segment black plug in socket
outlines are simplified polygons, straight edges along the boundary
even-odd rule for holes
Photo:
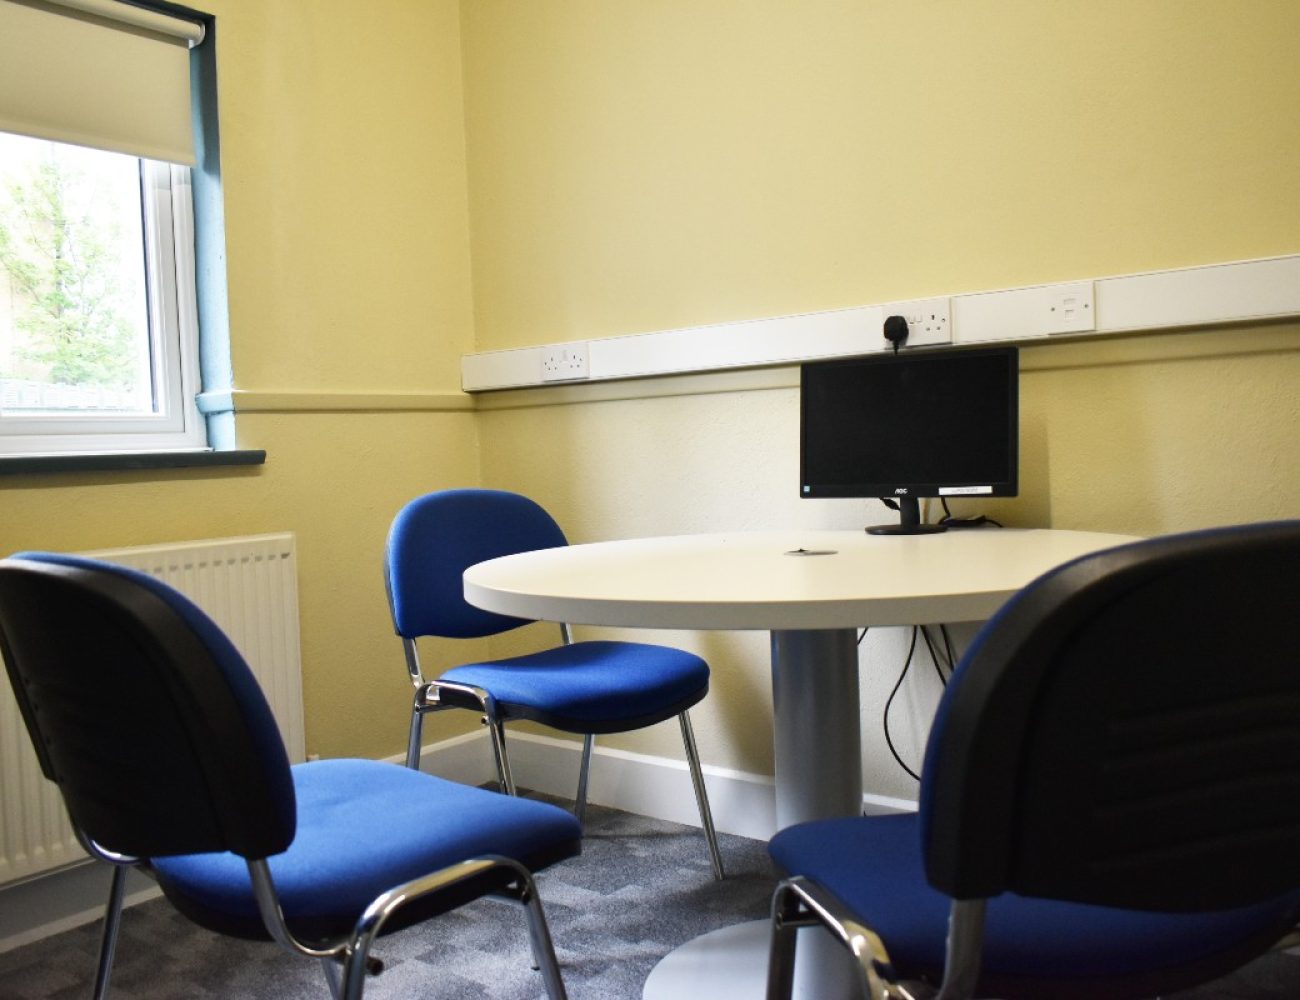
[[[895,353],[908,338],[909,330],[907,320],[901,315],[892,315],[885,319],[883,329],[884,337],[893,344]]]

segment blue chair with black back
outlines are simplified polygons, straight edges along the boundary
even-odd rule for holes
[[[409,731],[407,766],[418,770],[424,715],[444,709],[461,708],[481,713],[490,730],[500,785],[511,796],[516,792],[505,741],[506,722],[529,719],[557,730],[584,736],[575,811],[581,821],[585,808],[591,755],[596,735],[631,731],[677,717],[715,877],[723,878],[723,869],[688,711],[708,694],[710,670],[703,659],[687,651],[661,645],[622,641],[575,641],[567,624],[561,625],[562,644],[515,657],[453,666],[429,681],[424,678],[416,641],[422,637],[461,639],[495,636],[530,622],[480,609],[464,600],[462,575],[471,565],[498,557],[568,545],[562,529],[540,505],[525,496],[501,490],[466,488],[429,493],[406,503],[393,520],[386,547],[385,578],[395,632],[402,639],[408,673],[415,689]]]
[[[242,938],[274,940],[291,952],[321,961],[334,997],[360,998],[366,977],[383,967],[369,952],[376,935],[412,925],[487,894],[508,897],[524,904],[533,953],[551,1000],[566,996],[532,873],[580,851],[581,827],[565,809],[444,781],[398,765],[368,760],[327,760],[291,766],[270,709],[245,661],[223,632],[187,598],[146,574],[86,558],[44,553],[23,553],[0,562],[0,651],[44,775],[57,783],[80,841],[91,855],[114,866],[94,996],[106,997],[120,919],[125,870],[134,866],[152,876],[179,911],[204,928]]]
[[[1016,594],[979,632],[947,686],[929,736],[916,814],[820,821],[789,827],[772,838],[769,853],[787,876],[774,895],[768,997],[788,997],[799,928],[820,924],[853,955],[872,997],[1146,998],[1213,980],[1275,947],[1295,944],[1300,910],[1300,658],[1295,635],[1300,586],[1300,521],[1243,526],[1161,537],[1084,556],[1045,575]]]

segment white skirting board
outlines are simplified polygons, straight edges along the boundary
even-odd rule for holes
[[[697,826],[700,822],[686,762],[602,747],[598,736],[593,754],[587,801],[636,814]],[[766,841],[776,832],[774,779],[770,777],[704,764],[703,770],[715,827],[722,832]],[[508,731],[507,744],[516,785],[571,800],[576,792],[581,749],[581,742]],[[423,747],[421,769],[463,783],[483,784],[497,779],[486,732],[465,735]],[[914,811],[917,804],[911,800],[868,794],[863,796],[863,811],[874,814]]]
[[[68,867],[0,888],[0,954],[102,919],[107,901],[110,876],[107,865],[87,859]],[[145,875],[130,870],[127,876],[127,890],[123,908],[162,896],[160,888]]]

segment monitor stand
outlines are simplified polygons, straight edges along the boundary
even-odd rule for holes
[[[897,500],[899,506],[900,520],[898,524],[877,525],[865,528],[866,533],[879,535],[912,534],[929,534],[947,531],[946,525],[921,523],[919,504],[915,497],[904,497]]]

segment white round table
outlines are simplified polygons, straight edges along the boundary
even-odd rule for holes
[[[672,629],[766,630],[771,633],[777,826],[854,814],[861,811],[862,793],[856,630],[861,627],[934,624],[986,620],[1016,591],[1043,573],[1080,555],[1136,540],[1130,536],[1047,529],[976,529],[910,536],[869,535],[862,531],[773,531],[674,536],[592,543],[518,554],[478,564],[464,573],[464,596],[478,607],[523,618],[594,625]],[[766,969],[766,923],[760,922],[705,935],[667,955],[646,982],[645,1000],[686,996],[761,997]],[[847,964],[823,934],[801,946],[796,992],[820,1000],[853,995]],[[704,991],[700,977],[718,980]]]

